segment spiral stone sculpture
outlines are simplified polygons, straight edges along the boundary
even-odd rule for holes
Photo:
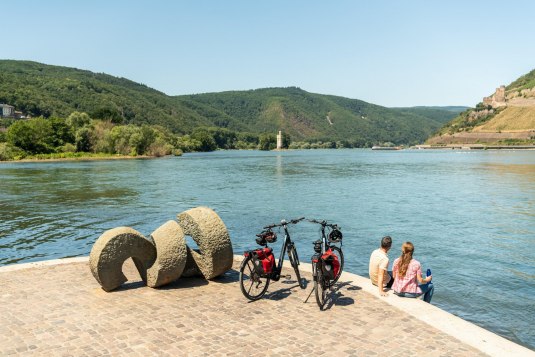
[[[125,260],[131,257],[143,281],[150,287],[154,288],[168,284],[181,277],[202,276],[206,279],[212,279],[222,274],[231,268],[233,259],[233,252],[229,234],[225,225],[218,215],[211,209],[207,207],[197,207],[181,213],[177,215],[178,221],[168,221],[153,232],[149,238],[145,238],[142,234],[129,227],[119,227],[104,232],[97,240],[92,248],[89,259],[90,268],[93,275],[97,281],[105,291],[111,291],[119,287],[127,280],[122,271],[122,266]],[[199,250],[192,250],[186,244],[185,235],[191,236],[198,246]]]
[[[152,242],[146,239],[142,234],[131,228],[127,227],[118,227],[107,231],[102,234],[95,243],[92,248],[89,259],[90,268],[95,278],[105,291],[111,291],[127,281],[127,279],[122,272],[122,266],[125,260],[131,257],[143,281],[146,281],[146,274],[147,268],[153,264],[156,258],[156,250]]]

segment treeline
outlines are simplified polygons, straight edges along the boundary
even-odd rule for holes
[[[78,157],[93,154],[102,154],[136,156],[140,155],[157,157],[171,154],[180,155],[184,152],[209,151],[220,149],[251,149],[270,150],[276,148],[276,136],[272,134],[259,134],[237,132],[223,128],[207,127],[196,128],[189,135],[177,135],[172,133],[166,128],[155,125],[121,125],[109,120],[93,119],[86,113],[74,112],[66,118],[51,117],[46,119],[42,117],[26,120],[0,120],[0,160],[15,160],[34,157],[39,158],[59,158]],[[284,147],[288,147],[290,143],[290,136],[285,136],[283,141]]]

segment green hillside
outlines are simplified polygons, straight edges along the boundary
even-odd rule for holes
[[[72,68],[48,65],[26,61],[0,60],[0,103],[7,103],[32,116],[56,117],[66,117],[74,111],[85,112],[93,117],[137,124],[158,124],[169,128],[175,132],[186,132],[197,126],[210,124],[212,123],[184,106],[177,105],[175,100],[163,93],[126,79],[98,73]]]
[[[450,111],[441,109],[403,108],[387,108],[354,99],[309,93],[298,88],[274,88],[180,96],[174,97],[126,79],[79,69],[48,65],[26,61],[0,60],[0,103],[7,103],[32,116],[55,117],[65,117],[75,111],[88,113],[92,118],[110,120],[115,123],[141,125],[145,124],[162,126],[177,134],[188,134],[198,127],[213,127],[226,128],[234,131],[257,133],[283,131],[291,136],[292,140],[309,141],[349,141],[352,146],[367,146],[382,142],[391,142],[397,144],[409,144],[422,142],[433,132],[443,125],[445,116],[451,115]]]
[[[438,130],[436,134],[428,139],[427,143],[433,145],[455,144],[459,143],[466,144],[497,144],[502,145],[517,144],[522,145],[535,143],[533,132],[535,128],[535,69],[520,77],[505,87],[505,97],[496,102],[494,101],[478,103],[474,108],[470,108],[460,113]],[[495,98],[495,93],[490,98]]]
[[[253,132],[274,132],[280,129],[287,133],[295,140],[351,140],[359,146],[388,141],[398,144],[420,142],[456,114],[446,110],[437,109],[432,113],[406,108],[391,109],[354,99],[310,93],[295,87],[289,88],[270,88],[245,91],[237,91],[181,96],[176,98],[203,117],[208,117],[205,109],[216,110],[221,114],[215,124],[237,130],[245,130]]]
[[[535,86],[535,69],[524,75],[522,76],[507,86],[506,87],[506,91],[516,90],[529,89],[534,88]]]
[[[423,116],[436,121],[442,124],[442,125],[450,121],[454,118],[460,113],[468,109],[468,107],[458,106],[446,106],[442,107],[436,106],[415,106],[417,107],[396,108],[392,108],[403,111],[407,113],[411,113]]]

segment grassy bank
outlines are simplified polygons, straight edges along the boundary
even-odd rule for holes
[[[99,153],[89,153],[77,152],[75,153],[58,153],[44,154],[30,155],[22,157],[17,157],[12,160],[4,161],[0,161],[0,163],[27,162],[54,161],[81,161],[104,160],[112,160],[135,159],[144,159],[157,158],[157,156],[141,155],[132,156],[128,155],[113,154]]]

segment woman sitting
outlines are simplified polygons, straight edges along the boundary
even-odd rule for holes
[[[405,242],[402,246],[402,255],[393,262],[393,272],[394,282],[392,288],[397,296],[415,298],[424,294],[424,301],[430,303],[434,291],[434,287],[432,281],[432,276],[428,276],[426,279],[422,278],[421,265],[416,259],[413,259],[414,245],[410,242]]]

